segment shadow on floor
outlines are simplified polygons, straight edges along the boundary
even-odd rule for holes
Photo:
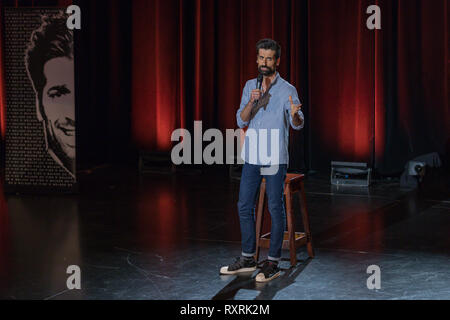
[[[256,272],[244,274],[232,277],[237,277],[229,283],[212,298],[212,300],[233,300],[237,294],[241,289],[256,291],[260,292],[253,300],[272,300],[276,294],[278,292],[294,283],[299,275],[305,268],[311,262],[312,258],[308,258],[305,260],[299,260],[297,266],[286,269],[281,268],[282,273],[278,278],[266,283],[257,283],[255,280]],[[229,277],[231,276],[221,276],[224,277]]]

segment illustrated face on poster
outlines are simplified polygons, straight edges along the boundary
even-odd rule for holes
[[[73,45],[73,35],[66,25],[67,17],[63,13],[53,16],[43,16],[41,26],[33,32],[26,54],[25,60],[28,74],[36,95],[36,111],[38,120],[42,122],[47,151],[55,161],[74,177],[75,173],[75,99]]]
[[[75,102],[74,91],[74,87],[73,60],[65,57],[60,57],[48,61],[44,66],[44,75],[47,81],[42,93],[42,108],[38,111],[44,114],[40,116],[47,121],[44,121],[46,136],[48,150],[52,152],[70,172],[72,172],[75,159],[75,110],[74,106]]]

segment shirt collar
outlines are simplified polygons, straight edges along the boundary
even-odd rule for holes
[[[275,78],[274,78],[269,86],[269,88],[272,88],[277,82],[280,77],[279,73],[277,71],[276,74]]]
[[[276,75],[272,82],[272,84],[275,84],[280,76],[278,71],[277,73],[276,71]]]

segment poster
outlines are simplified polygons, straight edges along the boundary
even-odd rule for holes
[[[23,192],[71,192],[76,191],[76,140],[74,54],[73,31],[69,30],[66,25],[67,17],[62,9],[54,8],[4,8],[4,69],[6,96],[5,178],[5,191]]]

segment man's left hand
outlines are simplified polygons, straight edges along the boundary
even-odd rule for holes
[[[302,104],[297,104],[299,105],[294,104],[293,101],[292,96],[289,96],[289,100],[291,105],[290,107],[291,111],[290,112],[292,117],[294,117],[301,108]]]

